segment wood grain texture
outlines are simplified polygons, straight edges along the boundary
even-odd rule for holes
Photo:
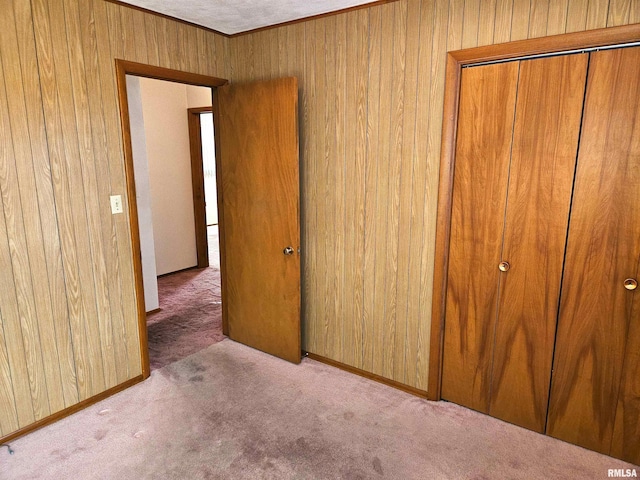
[[[376,239],[376,216],[377,180],[379,157],[378,149],[380,125],[379,119],[380,113],[380,95],[381,33],[382,18],[380,9],[371,9],[369,13],[368,74],[368,88],[367,107],[368,111],[366,141],[365,186],[364,213],[364,231],[363,298],[362,365],[363,370],[373,372],[373,363],[374,353],[373,348],[375,323],[381,312],[377,311],[374,304]]]
[[[177,39],[168,38],[163,27],[178,23],[167,19],[159,23],[155,16],[99,0],[27,1],[9,0],[3,3],[0,37],[0,109],[2,216],[0,255],[2,262],[0,309],[0,437],[7,438],[48,420],[142,374],[134,283],[133,260],[128,215],[111,216],[108,195],[126,193],[122,142],[113,58],[167,65],[179,63]],[[227,67],[226,52],[210,55],[229,46],[209,31],[204,36],[210,58],[203,62],[197,55],[197,30],[190,26],[186,31],[185,55],[189,69],[202,76]]]
[[[451,214],[451,225],[442,375],[442,398],[486,413],[489,409],[491,378],[491,367],[499,286],[499,273],[497,266],[501,259],[505,208],[506,204],[519,67],[519,61],[464,69],[461,80],[453,196]]]
[[[354,292],[352,301],[346,304],[343,322],[343,340],[342,362],[360,367],[362,359],[363,266],[364,258],[364,185],[367,111],[366,100],[367,91],[368,53],[368,11],[361,10],[355,15],[348,15],[347,20],[347,31],[352,33],[346,53],[348,59],[358,59],[347,63],[347,94],[345,116],[345,125],[347,132],[345,150],[345,217],[344,221],[345,235],[345,290]],[[350,183],[352,179],[357,181],[354,185]]]
[[[588,58],[587,54],[521,61],[507,201],[502,258],[512,266],[501,278],[491,373],[491,395],[489,413],[493,416],[542,433],[545,428],[561,279],[581,119]]]
[[[625,352],[625,361],[623,369],[621,386],[618,400],[610,454],[615,457],[624,459],[634,464],[640,464],[640,451],[637,440],[640,436],[640,377],[638,373],[640,369],[640,321],[640,297],[637,293],[631,295],[632,299],[630,307],[630,319]],[[637,266],[635,278],[640,277],[640,265]]]
[[[628,435],[638,429],[638,393],[633,391],[634,380],[629,372],[622,383],[626,351],[630,352],[626,366],[632,367],[638,347],[636,334],[629,336],[631,323],[638,323],[637,311],[632,312],[634,298],[638,295],[623,288],[624,279],[637,275],[640,257],[640,170],[638,163],[640,148],[640,47],[591,53],[590,65],[566,256],[548,420],[548,434],[606,454],[610,452],[618,408],[623,418],[624,427],[616,430],[616,450],[630,459],[639,457],[637,437]]]
[[[585,11],[582,29],[587,28],[587,18],[601,18],[604,3],[598,0],[561,0],[555,1],[469,0],[403,0],[336,15],[334,31],[325,18],[276,28],[273,35],[248,34],[228,39],[232,82],[293,75],[300,80],[302,205],[304,241],[303,268],[304,311],[303,336],[306,350],[426,390],[429,376],[431,317],[435,254],[435,235],[446,54],[465,45],[490,45],[516,38],[541,38],[566,32],[567,16]],[[346,82],[340,72],[343,49],[340,28],[342,15],[347,19]],[[292,56],[299,55],[302,68],[282,67],[283,48],[289,65]],[[344,245],[344,260],[329,252],[335,241]],[[358,135],[348,132],[357,121],[365,122]],[[352,74],[358,85],[358,104],[354,104]],[[616,16],[616,24],[629,24],[629,13],[624,17]],[[400,60],[398,47],[404,48],[404,68],[400,68]],[[344,276],[332,270],[343,262]],[[386,171],[399,178],[381,180]],[[339,60],[327,70],[327,59]],[[301,27],[305,35],[299,36],[292,29]],[[345,130],[344,137],[335,133],[338,127]],[[609,9],[624,0],[611,0]],[[327,104],[338,106],[327,114]],[[346,191],[332,181],[344,182]],[[326,312],[346,317],[329,318]],[[412,203],[409,215],[407,204],[409,195]],[[342,240],[335,232],[345,232]]]
[[[297,252],[300,245],[299,204],[298,135],[297,113],[298,109],[297,82],[294,77],[248,84],[222,86],[216,91],[214,112],[219,141],[217,164],[220,170],[224,224],[225,267],[227,296],[227,312],[230,338],[292,362],[299,363],[301,354],[300,331],[300,256]],[[283,249],[288,246],[293,247],[293,254],[284,256]]]
[[[394,306],[395,298],[389,298],[385,287],[387,275],[396,275],[394,269],[387,270],[388,230],[391,226],[388,221],[387,210],[391,201],[389,194],[390,182],[397,180],[391,176],[393,166],[391,158],[392,130],[393,69],[395,64],[395,60],[380,63],[379,137],[375,147],[378,152],[378,159],[376,183],[375,226],[375,266],[373,298],[373,309],[376,314],[374,318],[372,344],[372,373],[383,375],[384,371],[385,358],[391,351],[386,344],[389,339],[384,336],[388,334],[387,323],[387,308]],[[380,33],[381,51],[381,58],[393,59],[393,38],[395,11],[392,3],[381,7],[381,29]]]

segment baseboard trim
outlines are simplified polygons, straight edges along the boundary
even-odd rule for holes
[[[0,444],[9,442],[17,438],[54,423],[61,419],[73,414],[132,386],[145,380],[142,374],[99,394],[82,401],[22,428],[6,436],[0,438]]]
[[[202,268],[207,268],[205,267],[199,267],[196,263],[196,265],[188,267],[174,271],[165,273],[157,276],[158,279],[161,278],[171,275],[179,273],[185,272]]]
[[[309,358],[317,361],[363,377],[386,385],[406,392],[422,398],[428,398],[428,392],[423,390],[412,387],[390,379],[342,363],[310,352],[303,352],[303,356],[307,356]]]
[[[158,308],[151,310],[147,312],[146,313],[147,316],[153,314],[154,314],[161,311],[163,309],[159,308]]]

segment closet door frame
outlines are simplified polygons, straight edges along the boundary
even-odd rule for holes
[[[567,52],[575,50],[621,44],[640,41],[640,24],[629,25],[553,36],[448,52],[447,57],[439,182],[436,235],[434,281],[432,305],[429,371],[427,398],[431,400],[441,400],[443,346],[449,253],[453,183],[461,72],[466,65],[505,60],[513,60],[524,57]]]

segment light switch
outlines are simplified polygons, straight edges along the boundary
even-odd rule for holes
[[[116,214],[123,213],[123,208],[122,199],[121,195],[112,195],[110,196],[111,208],[112,214]]]

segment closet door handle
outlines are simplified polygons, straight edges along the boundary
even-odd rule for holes
[[[636,289],[638,285],[638,283],[636,279],[630,278],[626,278],[623,283],[626,290],[632,291]]]
[[[508,262],[504,261],[498,265],[499,270],[502,272],[506,272],[510,269],[510,265]]]

